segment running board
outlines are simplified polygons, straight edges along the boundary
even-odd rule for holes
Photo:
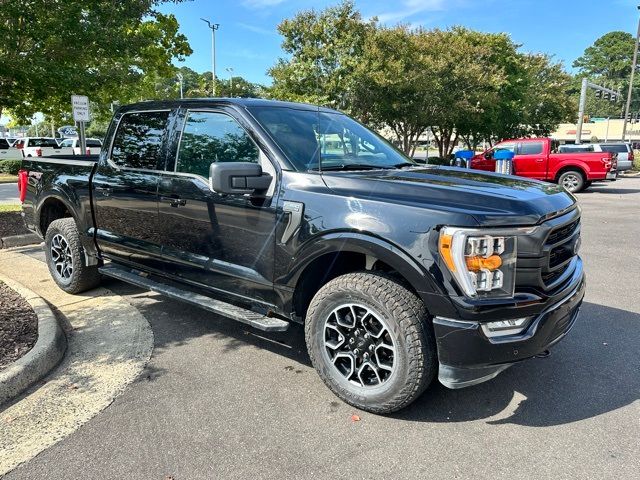
[[[98,269],[101,274],[159,293],[168,297],[194,305],[214,313],[251,326],[262,331],[273,332],[287,331],[290,323],[281,319],[269,317],[228,303],[216,300],[206,296],[161,283],[149,278],[141,272],[112,264],[108,264]]]

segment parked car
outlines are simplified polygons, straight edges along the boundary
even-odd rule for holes
[[[22,154],[20,150],[12,147],[8,140],[4,138],[0,138],[0,160],[18,160],[22,158]]]
[[[615,154],[608,152],[574,152],[558,153],[558,143],[549,138],[508,139],[499,143],[492,148],[472,158],[471,167],[475,169],[490,171],[495,171],[495,161],[492,154],[499,149],[507,149],[513,151],[515,155],[513,161],[513,174],[519,176],[558,183],[572,193],[579,192],[591,185],[593,181],[616,180],[617,174]]]
[[[95,155],[99,154],[102,146],[102,142],[100,139],[90,138],[86,138],[86,143],[87,151],[83,153],[81,151],[80,141],[79,138],[69,138],[64,140],[59,144],[63,148],[71,148],[74,155],[83,155],[87,154],[91,155]]]
[[[37,157],[51,155],[64,155],[73,153],[71,149],[67,149],[60,147],[54,138],[44,137],[27,137],[20,140],[17,148],[21,149],[23,157]]]
[[[69,162],[36,157],[23,159],[19,185],[26,225],[45,239],[46,261],[55,283],[66,292],[77,293],[96,287],[103,275],[129,282],[265,331],[285,331],[295,322],[303,326],[310,359],[325,384],[345,402],[370,412],[389,413],[410,404],[436,378],[448,388],[461,388],[489,380],[516,362],[542,355],[568,333],[575,321],[586,289],[579,249],[581,227],[580,210],[574,197],[559,186],[510,176],[445,167],[417,165],[381,138],[344,114],[330,109],[294,103],[238,98],[230,99],[196,99],[140,103],[119,108],[110,124],[100,157],[69,157]],[[323,151],[323,145],[338,138],[346,143]]]
[[[621,142],[619,143],[597,143],[593,144],[594,151],[599,152],[609,152],[617,154],[617,171],[623,171],[630,170],[633,165],[634,155],[633,150],[630,144]]]

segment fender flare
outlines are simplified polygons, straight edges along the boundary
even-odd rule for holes
[[[285,279],[285,284],[290,288],[295,289],[303,273],[310,264],[323,255],[331,253],[348,252],[370,255],[390,266],[409,282],[412,287],[418,292],[425,292],[442,293],[428,269],[414,260],[409,254],[399,247],[379,237],[352,231],[342,231],[324,234],[309,241],[301,248],[294,258],[293,263],[295,267]]]

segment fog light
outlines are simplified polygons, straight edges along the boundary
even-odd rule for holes
[[[484,323],[482,325],[483,331],[487,337],[495,337],[519,334],[529,325],[529,317],[524,317],[526,318],[513,319]]]

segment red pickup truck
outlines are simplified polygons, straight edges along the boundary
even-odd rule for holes
[[[600,152],[557,153],[558,142],[549,138],[531,138],[529,139],[520,139],[504,140],[485,152],[474,156],[471,161],[471,168],[480,170],[495,171],[495,162],[493,155],[495,151],[507,149],[514,152],[513,174],[520,176],[559,183],[572,193],[578,192],[590,186],[593,181],[613,180],[617,178],[617,163],[615,154]]]

